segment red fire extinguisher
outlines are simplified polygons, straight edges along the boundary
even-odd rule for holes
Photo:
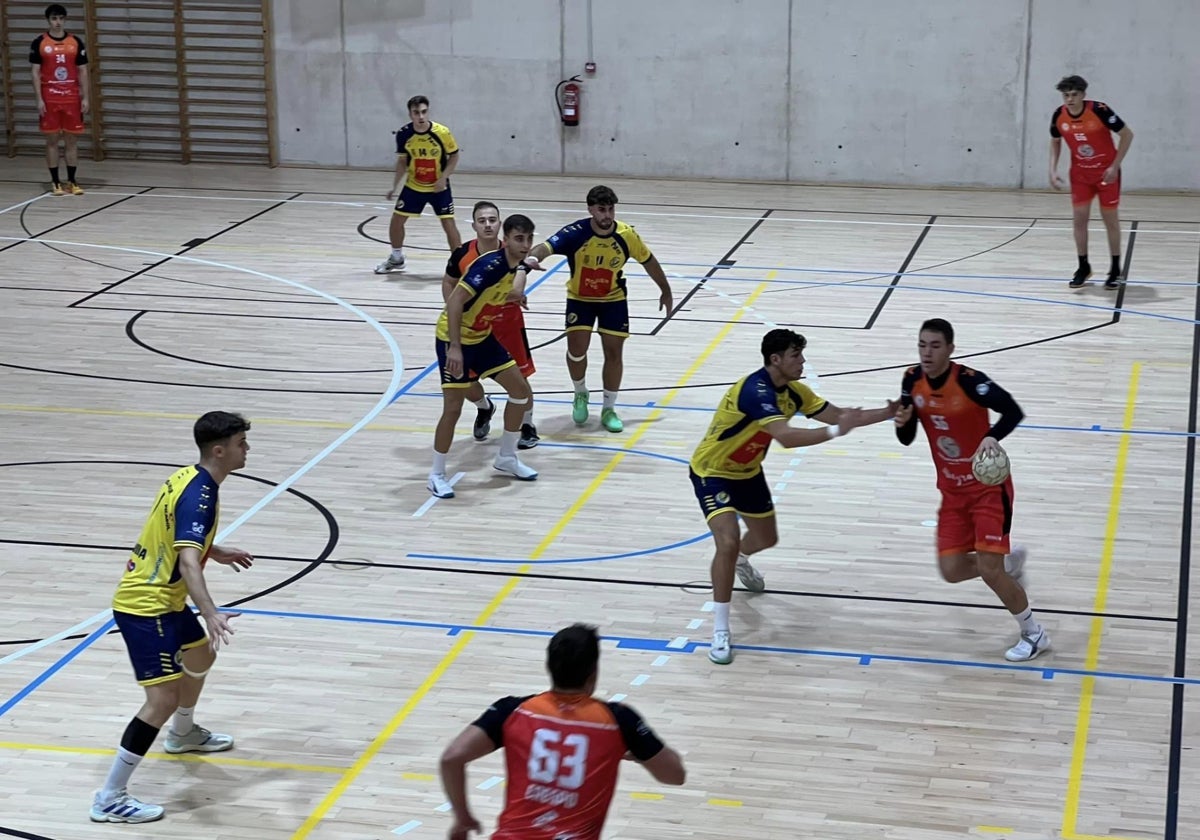
[[[563,125],[576,127],[579,123],[581,103],[580,101],[581,87],[578,83],[582,79],[577,75],[559,83],[556,88],[555,95]]]

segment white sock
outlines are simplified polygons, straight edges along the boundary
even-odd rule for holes
[[[500,447],[499,456],[504,457],[511,456],[516,458],[516,449],[520,436],[520,431],[509,431],[506,429],[502,434],[500,441]]]
[[[193,719],[194,707],[188,708],[178,707],[172,720],[170,727],[170,732],[178,736],[187,735],[191,731],[193,724]]]
[[[713,612],[714,632],[718,632],[723,631],[728,632],[730,628],[729,626],[730,602],[723,603],[715,602]]]
[[[579,380],[572,380],[572,385],[576,394],[589,394],[584,378]]]
[[[400,248],[393,248],[391,254],[392,260],[400,261],[404,259],[404,255],[402,247]]]
[[[737,562],[738,565],[749,563],[749,555],[739,552]]]
[[[1022,634],[1031,637],[1035,637],[1041,632],[1042,627],[1033,616],[1033,612],[1031,607],[1027,607],[1022,613],[1014,615],[1019,625]]]
[[[130,752],[123,748],[118,747],[116,755],[103,787],[101,798],[106,802],[113,800],[119,792],[125,789],[134,771],[141,762],[143,757]]]
[[[605,389],[603,392],[603,409],[614,409],[618,397],[619,391]]]
[[[440,475],[445,475],[446,469],[446,463],[447,453],[441,453],[434,450],[433,457],[433,464],[431,470],[431,474]]]
[[[478,410],[487,410],[492,407],[492,403],[489,397],[486,395],[477,401],[473,401],[473,403]]]
[[[534,425],[533,418],[533,409],[528,409],[523,416],[522,425]]]

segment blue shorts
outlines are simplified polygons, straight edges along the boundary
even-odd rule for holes
[[[467,388],[473,382],[486,377],[492,377],[503,370],[517,365],[510,354],[493,334],[489,334],[483,341],[475,344],[462,344],[463,360],[463,374],[458,377],[451,377],[446,370],[446,353],[450,343],[439,338],[435,342],[442,388]]]
[[[597,323],[599,332],[623,337],[629,337],[628,301],[623,299],[615,301],[587,301],[567,298],[565,331],[586,330],[590,332]]]
[[[179,611],[156,616],[140,616],[113,610],[113,616],[125,642],[137,682],[142,685],[152,685],[177,679],[182,676],[182,652],[206,644],[208,640],[206,631],[190,608],[186,607]]]
[[[420,216],[427,204],[432,206],[435,214],[438,218],[453,218],[455,210],[450,185],[440,192],[424,192],[413,189],[406,185],[400,192],[395,205],[394,212],[402,215],[411,217]]]
[[[764,518],[774,516],[774,505],[764,474],[760,471],[757,475],[744,479],[733,479],[718,477],[701,477],[689,468],[689,473],[695,494],[707,521],[720,513],[731,511],[744,517]]]

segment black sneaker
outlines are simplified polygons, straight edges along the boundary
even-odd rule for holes
[[[521,436],[518,445],[518,449],[523,450],[531,449],[537,446],[540,441],[540,438],[534,425],[530,424],[523,424],[521,428]]]
[[[1113,290],[1119,289],[1122,283],[1121,276],[1115,273],[1110,273],[1106,279],[1104,285],[1104,289]]]
[[[489,399],[489,407],[485,409],[477,409],[477,415],[473,427],[473,436],[476,441],[482,441],[487,438],[491,428],[491,422],[496,410],[495,402]]]
[[[1077,269],[1073,277],[1069,282],[1069,288],[1079,288],[1083,286],[1093,273],[1090,265],[1084,265]]]

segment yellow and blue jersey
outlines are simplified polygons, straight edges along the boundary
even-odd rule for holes
[[[177,470],[162,486],[131,555],[112,602],[113,610],[143,616],[158,616],[183,609],[189,594],[178,564],[178,551],[189,546],[198,549],[203,559],[212,545],[219,516],[218,484],[204,467],[193,465]]]
[[[817,395],[807,386],[794,381],[777,388],[766,369],[762,368],[738,381],[726,392],[704,437],[694,452],[689,466],[697,476],[737,479],[751,478],[761,472],[761,466],[773,438],[765,428],[772,423],[790,420],[797,412],[811,418],[826,407],[827,401]]]
[[[622,268],[631,257],[640,264],[649,261],[653,255],[632,226],[616,220],[612,232],[605,235],[595,234],[590,217],[570,224],[556,232],[544,243],[554,253],[567,257],[570,274],[567,284],[567,298],[595,302],[619,301],[626,299],[626,282]]]
[[[512,289],[517,266],[509,267],[505,251],[501,249],[481,256],[471,263],[456,288],[465,288],[472,294],[464,305],[461,326],[461,344],[476,344],[483,341],[492,331],[491,322],[502,315],[507,298]],[[437,321],[436,334],[441,341],[450,341],[448,313],[443,309]]]
[[[434,185],[442,176],[450,156],[459,151],[456,141],[447,127],[434,121],[427,132],[416,132],[410,122],[396,132],[397,153],[408,156],[406,187],[419,192],[435,192]]]

